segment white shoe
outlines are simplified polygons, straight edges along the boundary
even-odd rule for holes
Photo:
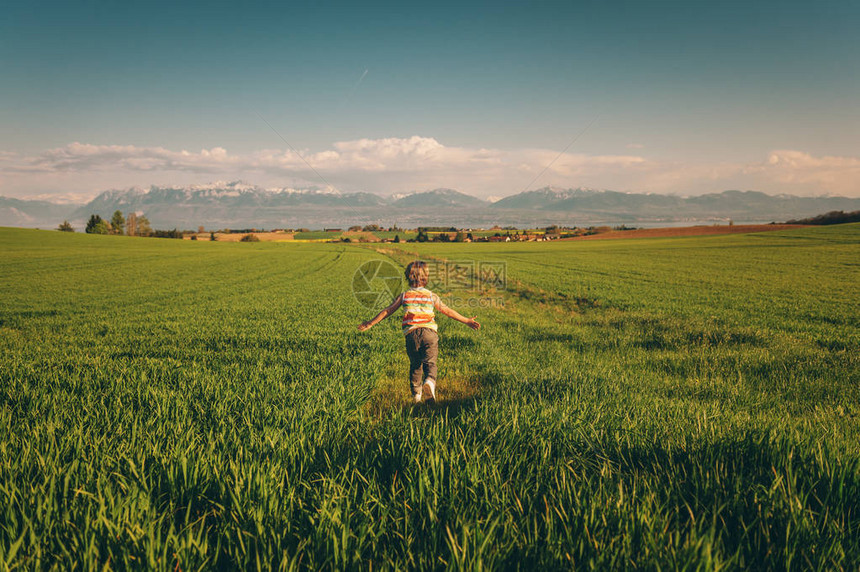
[[[415,393],[417,394],[413,394],[413,397],[414,403],[420,403],[422,398],[422,394],[420,393]]]
[[[435,380],[428,378],[424,383],[422,387],[422,392],[426,391],[429,395],[427,402],[435,402]]]

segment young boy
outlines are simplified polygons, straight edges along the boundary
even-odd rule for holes
[[[414,402],[419,403],[425,390],[428,394],[428,403],[434,403],[437,373],[438,337],[434,309],[444,315],[463,323],[476,330],[481,327],[474,317],[468,319],[444,304],[437,295],[425,288],[429,277],[427,265],[424,261],[414,261],[407,266],[405,273],[410,288],[396,297],[392,303],[371,320],[358,325],[359,332],[367,330],[392,314],[402,305],[406,308],[401,325],[405,335],[406,349],[410,362],[410,381]]]

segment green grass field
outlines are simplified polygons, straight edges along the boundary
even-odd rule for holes
[[[298,232],[294,233],[294,240],[333,240],[338,239],[342,236],[343,232],[312,231],[306,232]]]
[[[507,244],[371,244],[211,243],[0,229],[0,559],[5,568],[300,569],[858,569],[860,553],[860,224],[772,233],[675,239]],[[374,314],[353,300],[352,275],[363,262],[384,259],[402,265],[418,256],[433,261],[505,262],[507,288],[439,289],[485,326],[478,332],[440,317],[440,393],[437,407],[410,406],[402,337],[395,317],[360,335],[355,325]],[[471,313],[468,302],[495,300]]]

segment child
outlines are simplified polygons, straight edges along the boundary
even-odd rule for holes
[[[402,325],[406,343],[406,349],[410,362],[410,381],[414,402],[419,403],[426,388],[429,404],[435,402],[435,388],[437,373],[438,335],[434,315],[434,309],[447,316],[465,324],[476,330],[481,327],[474,317],[467,318],[445,305],[436,294],[425,288],[429,275],[427,264],[422,261],[414,261],[407,266],[405,274],[410,287],[407,291],[397,296],[391,304],[372,319],[357,326],[360,332],[367,330],[392,314],[403,304],[405,308]]]

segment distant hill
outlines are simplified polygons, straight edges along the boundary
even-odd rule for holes
[[[372,223],[405,227],[428,226],[488,227],[495,225],[544,226],[551,224],[585,226],[607,224],[650,225],[688,223],[695,224],[732,220],[739,223],[779,221],[806,218],[823,212],[860,210],[860,200],[842,197],[801,197],[789,195],[769,195],[761,192],[732,190],[692,197],[577,188],[566,189],[550,187],[519,193],[491,203],[455,190],[444,188],[385,197],[368,192],[340,193],[318,188],[297,189],[283,188],[268,189],[236,181],[179,187],[155,187],[105,191],[85,205],[60,205],[48,202],[0,198],[0,225],[54,228],[65,218],[79,229],[92,213],[108,219],[114,211],[145,213],[155,228],[193,229],[202,225],[209,229],[254,228],[340,227]]]
[[[399,208],[433,207],[434,208],[445,207],[468,208],[478,208],[488,206],[488,202],[452,189],[439,188],[431,191],[412,193],[393,200],[392,207]]]
[[[38,228],[55,228],[68,217],[73,207],[40,200],[24,200],[12,198],[0,197],[0,226],[8,226]]]
[[[625,193],[607,190],[598,191],[591,189],[562,189],[547,187],[539,190],[524,192],[501,199],[491,206],[496,209],[523,210],[543,210],[622,217],[633,217],[643,220],[654,218],[669,220],[673,219],[736,218],[740,220],[783,220],[788,217],[804,216],[796,213],[808,214],[825,211],[858,208],[860,200],[842,197],[801,197],[789,195],[769,195],[761,192],[731,190],[690,197],[655,194]]]
[[[536,190],[523,192],[503,198],[492,204],[493,208],[502,209],[531,210],[537,210],[552,209],[554,205],[579,197],[584,197],[601,192],[591,189],[578,188],[576,189],[562,189],[551,187],[546,187]]]
[[[545,208],[563,211],[581,211],[598,212],[610,214],[619,213],[634,214],[641,217],[654,216],[662,217],[678,208],[683,200],[678,197],[655,194],[624,193],[613,191],[603,191],[572,196]]]

